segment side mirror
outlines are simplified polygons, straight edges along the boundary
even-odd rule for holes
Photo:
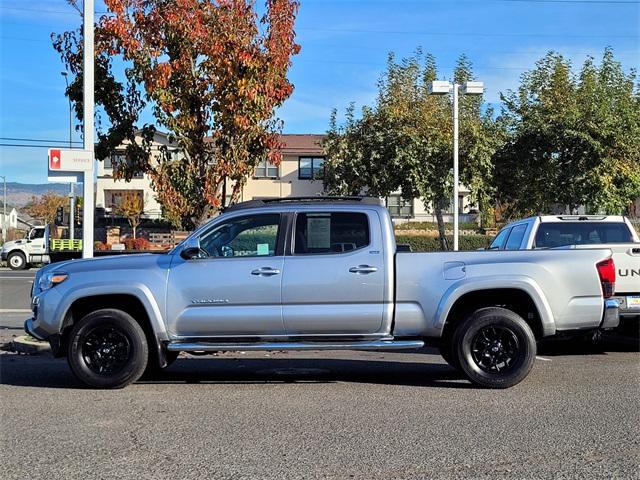
[[[199,239],[197,236],[192,236],[187,239],[179,255],[186,260],[189,260],[201,256],[202,252]]]

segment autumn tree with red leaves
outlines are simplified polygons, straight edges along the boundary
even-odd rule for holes
[[[103,159],[125,144],[125,160],[113,166],[116,178],[128,179],[142,171],[150,176],[157,198],[169,219],[184,228],[192,228],[203,221],[214,211],[224,206],[227,186],[232,202],[237,200],[247,179],[260,161],[267,159],[277,165],[281,159],[278,137],[282,122],[274,117],[274,111],[291,95],[293,88],[286,75],[293,55],[299,52],[293,28],[299,4],[298,0],[267,0],[265,14],[259,17],[253,0],[104,0],[109,12],[98,19],[95,31],[96,52],[95,97],[99,112],[107,118],[108,126],[102,129],[99,117],[96,156]],[[54,47],[74,77],[66,94],[74,101],[77,118],[82,121],[82,31],[79,29],[52,36]],[[140,114],[147,105],[152,109],[157,126],[169,132],[169,139],[182,154],[176,158],[163,146],[158,160],[152,160],[152,142],[155,126],[139,124]],[[125,64],[126,78],[119,79],[114,71],[114,57]],[[67,0],[79,11],[78,0]]]

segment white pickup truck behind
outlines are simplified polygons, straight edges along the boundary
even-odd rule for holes
[[[616,268],[615,291],[615,299],[619,302],[621,319],[637,323],[640,318],[640,239],[632,224],[628,218],[622,216],[562,215],[556,216],[549,215],[531,217],[508,224],[498,233],[488,249],[493,250],[519,250],[542,249],[578,249],[609,248],[612,252]]]

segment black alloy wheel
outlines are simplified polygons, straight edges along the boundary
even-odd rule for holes
[[[505,372],[514,367],[518,358],[519,352],[519,344],[517,336],[512,330],[507,327],[494,325],[490,325],[479,330],[473,338],[471,347],[472,357],[477,366],[483,370],[490,373],[496,373]]]
[[[113,325],[100,325],[95,327],[86,334],[81,347],[84,360],[88,368],[97,374],[112,375],[119,372],[125,367],[131,356],[131,342],[125,331]]]
[[[80,381],[89,386],[97,388],[121,388],[139,379],[146,368],[149,356],[147,339],[140,325],[126,312],[116,309],[100,309],[88,314],[74,325],[69,335],[67,359],[73,373]]]
[[[525,320],[516,313],[508,309],[500,307],[490,307],[477,310],[456,328],[453,340],[453,348],[461,369],[472,383],[487,388],[508,388],[522,381],[529,373],[535,361],[536,353],[536,341],[532,330]]]

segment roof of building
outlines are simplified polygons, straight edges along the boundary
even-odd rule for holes
[[[284,145],[281,153],[301,153],[318,154],[322,153],[322,148],[321,143],[326,136],[322,134],[282,134],[279,139]]]
[[[25,212],[14,209],[12,210],[16,210],[16,216],[17,222],[25,225],[29,227],[43,225],[42,221],[33,217]]]
[[[322,134],[280,134],[279,139],[284,145],[282,149],[282,153],[322,154],[322,149],[321,142],[323,141],[326,135]],[[168,137],[168,134],[161,132],[157,132],[158,135]],[[205,141],[211,141],[211,137],[206,137]]]

